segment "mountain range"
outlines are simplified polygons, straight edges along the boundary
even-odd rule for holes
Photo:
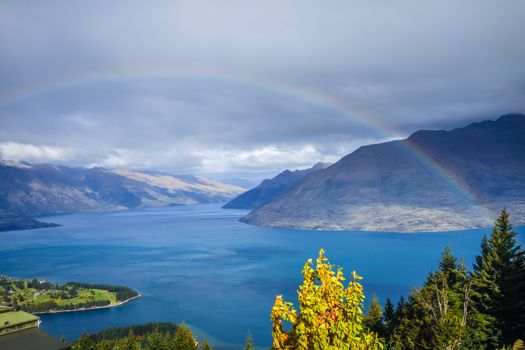
[[[101,168],[89,168],[58,166],[46,164],[35,165],[22,162],[5,162],[0,162],[0,211],[8,215],[31,217],[45,215],[91,211],[116,210],[145,207],[220,202],[226,201],[245,191],[243,188],[192,175],[178,176],[164,173],[118,169],[112,170]]]
[[[260,183],[257,187],[243,193],[230,201],[223,206],[224,209],[254,209],[272,200],[285,191],[299,179],[302,177],[318,170],[324,169],[330,165],[330,163],[324,162],[318,162],[312,167],[307,169],[291,171],[287,169],[271,179],[266,179]]]
[[[441,231],[490,226],[497,212],[506,206],[510,211],[515,224],[525,224],[525,114],[507,114],[494,121],[483,121],[452,130],[424,130],[416,132],[406,139],[365,146],[358,149],[327,168],[313,172],[300,178],[272,200],[255,209],[241,220],[247,223],[264,226],[309,229],[386,231],[408,232],[421,231]]]

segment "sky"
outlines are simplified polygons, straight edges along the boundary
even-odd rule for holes
[[[403,138],[420,129],[447,129],[513,112],[525,112],[525,56],[524,1],[449,0],[429,1],[344,0],[186,1],[74,1],[0,0],[0,159],[38,163],[164,170],[176,173],[210,174],[219,177],[263,177],[286,169],[306,168],[319,161],[335,161],[362,145]]]

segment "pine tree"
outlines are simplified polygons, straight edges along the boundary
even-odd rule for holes
[[[390,298],[387,298],[385,304],[383,315],[384,321],[386,325],[387,325],[393,322],[395,315],[395,308]]]
[[[189,328],[183,323],[178,326],[178,327],[175,333],[173,344],[177,350],[198,350],[198,344],[195,340]]]
[[[128,334],[125,338],[121,339],[119,350],[139,350],[135,335],[134,334],[131,328],[130,329],[128,333]]]
[[[474,266],[474,272],[477,290],[475,296],[477,307],[487,318],[491,325],[489,347],[494,349],[511,344],[525,333],[525,257],[522,248],[516,241],[516,233],[512,228],[509,219],[509,213],[504,209],[496,221],[490,237],[484,237],[481,244],[481,255],[476,257],[476,262]]]
[[[439,265],[439,270],[447,273],[452,271],[456,269],[457,263],[457,259],[452,253],[452,252],[451,248],[447,246],[442,253],[441,260],[440,258]]]
[[[244,350],[253,350],[255,349],[253,341],[253,338],[250,332],[248,332],[245,343]]]
[[[378,297],[373,296],[367,314],[364,319],[365,326],[370,330],[377,333],[380,337],[384,338],[386,332],[385,327],[383,323],[383,310],[377,298]]]
[[[385,328],[385,334],[384,338],[387,340],[389,339],[392,333],[395,322],[395,313],[396,311],[392,302],[390,298],[387,298],[385,304],[383,315],[384,324]]]
[[[395,329],[389,340],[389,349],[412,349],[416,350],[447,349],[453,350],[468,349],[479,349],[486,337],[483,331],[483,319],[473,306],[471,301],[473,280],[468,276],[466,267],[462,262],[458,262],[448,247],[443,253],[436,272],[430,273],[423,287],[411,294],[407,303],[400,302],[394,318]]]
[[[114,341],[113,341],[105,339],[102,340],[96,344],[95,349],[98,350],[114,350]],[[159,350],[161,349],[156,349]]]
[[[203,341],[202,350],[213,350],[213,349],[209,343],[205,340]]]
[[[421,327],[421,321],[418,315],[414,315],[416,309],[411,306],[414,304],[411,296],[407,302],[403,296],[401,296],[396,307],[392,324],[392,332],[390,336],[387,340],[387,344],[386,348],[394,350],[416,349],[415,343],[417,336],[417,332]]]
[[[90,350],[94,348],[94,343],[90,338],[88,333],[84,331],[81,336],[77,342],[72,348],[74,350]]]
[[[396,306],[393,319],[392,322],[392,328],[397,328],[400,324],[403,319],[406,318],[406,313],[407,309],[406,305],[407,305],[405,298],[403,295],[401,295]]]
[[[146,350],[161,350],[165,349],[165,337],[160,333],[157,330],[153,332],[146,335]]]

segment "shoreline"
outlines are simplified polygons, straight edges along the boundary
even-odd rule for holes
[[[140,293],[138,295],[123,301],[117,302],[117,303],[104,306],[97,306],[89,308],[82,308],[70,310],[59,310],[51,311],[35,312],[30,313],[36,315],[51,314],[63,313],[72,312],[76,312],[89,311],[103,309],[117,307],[127,303],[133,300],[137,299],[142,296]]]

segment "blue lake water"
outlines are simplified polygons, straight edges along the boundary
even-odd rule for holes
[[[143,297],[121,307],[83,312],[42,315],[42,328],[57,337],[76,338],[85,330],[92,332],[111,327],[156,321],[187,322],[197,335],[206,337],[218,348],[240,348],[248,331],[253,334],[256,344],[267,348],[271,342],[270,310],[276,294],[284,294],[285,298],[295,300],[297,286],[301,283],[300,270],[307,258],[316,258],[319,248],[323,247],[332,263],[342,266],[347,275],[354,269],[363,276],[366,296],[377,295],[382,302],[388,295],[395,301],[411,289],[421,285],[428,273],[435,267],[441,252],[447,245],[470,266],[478,253],[481,238],[489,229],[439,233],[413,234],[272,229],[250,226],[237,221],[246,211],[221,209],[219,204],[210,204],[114,212],[56,216],[45,219],[63,225],[62,227],[0,233],[0,274],[29,279],[36,278],[57,282],[76,281],[125,285],[140,291]],[[517,228],[519,239],[523,243],[525,227]]]

